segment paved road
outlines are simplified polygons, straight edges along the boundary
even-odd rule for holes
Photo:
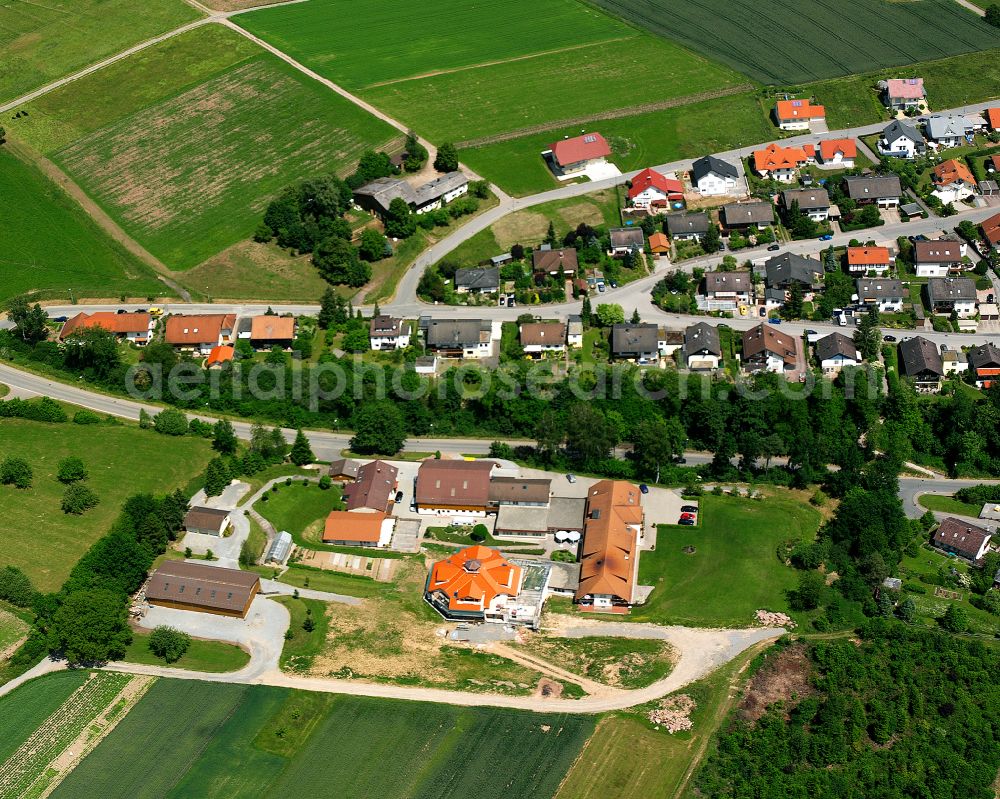
[[[918,518],[926,512],[926,508],[922,507],[918,501],[919,497],[924,494],[930,494],[951,495],[960,488],[978,485],[986,483],[996,483],[1000,481],[988,479],[958,479],[899,477],[900,497],[903,503],[905,512],[909,518]]]

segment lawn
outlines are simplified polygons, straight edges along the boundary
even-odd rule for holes
[[[8,147],[0,148],[0,216],[3,220],[3,247],[0,251],[0,303],[25,292],[38,299],[75,297],[102,298],[118,297],[122,292],[133,297],[159,296],[169,289],[156,278],[154,271],[114,241],[64,192],[34,166],[22,160]]]
[[[752,623],[754,612],[758,609],[789,612],[785,591],[796,586],[798,579],[795,571],[778,560],[776,553],[778,546],[791,539],[812,540],[819,526],[820,516],[818,512],[785,494],[779,493],[759,501],[707,495],[702,499],[700,525],[692,527],[660,525],[655,551],[643,551],[639,566],[639,583],[655,587],[646,604],[633,609],[630,620],[671,624],[744,627]],[[696,552],[688,555],[682,549],[694,545]]]
[[[347,573],[343,573],[300,566],[293,564],[279,578],[279,582],[303,588],[341,594],[363,598],[375,597],[393,588],[389,584],[378,582],[368,577]]]
[[[2,565],[13,564],[23,569],[39,590],[56,591],[87,548],[108,530],[126,497],[139,492],[164,493],[185,485],[193,474],[201,472],[211,457],[210,443],[204,439],[168,437],[132,425],[110,426],[83,426],[70,423],[52,424],[16,419],[0,419],[0,435],[4,456],[20,456],[28,460],[34,471],[33,487],[24,491],[0,485],[0,507],[4,508],[4,524],[0,539],[3,545]],[[98,494],[101,503],[81,516],[65,515],[59,507],[64,488],[55,478],[59,462],[69,456],[80,456],[90,473],[86,484]]]
[[[28,632],[30,625],[18,615],[0,606],[0,654],[17,643]]]
[[[295,481],[289,486],[277,484],[278,490],[269,492],[267,501],[260,500],[254,505],[254,509],[274,525],[277,530],[290,532],[294,536],[301,536],[306,529],[328,515],[333,510],[342,509],[341,490],[337,484],[325,490],[320,488],[317,483],[311,482],[303,485],[302,481]]]
[[[183,34],[41,98],[29,106],[30,117],[12,122],[7,129],[49,155],[132,236],[173,269],[189,269],[251,235],[271,197],[296,180],[333,171],[350,172],[363,149],[383,147],[400,138],[394,129],[232,31],[218,26],[208,26]]]
[[[0,103],[12,100],[32,90],[123,50],[134,44],[177,27],[201,16],[196,10],[181,0],[49,0],[43,3],[14,0],[0,5]]]
[[[924,494],[918,498],[918,502],[923,507],[930,510],[978,518],[982,506],[963,502],[951,496],[945,496],[934,494]]]
[[[306,671],[311,667],[316,655],[322,651],[328,629],[327,604],[318,600],[286,596],[275,599],[288,609],[290,617],[289,631],[292,637],[286,638],[280,660],[281,669],[293,671]],[[314,629],[310,631],[305,630],[303,625],[308,617],[313,618]]]
[[[646,167],[757,144],[773,137],[773,130],[754,93],[743,93],[648,113],[601,121],[588,126],[604,134],[614,150],[611,160],[623,171],[639,170]],[[581,126],[576,125],[472,148],[463,148],[460,153],[462,161],[509,192],[521,196],[554,188],[559,185],[539,155],[561,137],[579,135]]]
[[[238,646],[219,641],[192,639],[186,653],[178,660],[169,664],[151,652],[148,645],[149,633],[133,630],[133,640],[122,660],[128,662],[207,672],[224,672],[237,671],[249,663],[249,654]]]
[[[911,64],[933,57],[957,55],[996,47],[996,31],[953,0],[923,0],[919,3],[887,2],[880,0],[844,0],[836,4],[819,0],[777,0],[763,5],[752,0],[703,0],[697,3],[674,3],[667,0],[591,0],[594,4],[638,26],[690,48],[766,84],[792,84],[870,71],[879,68]],[[768,31],[766,36],[747,35],[747,31]],[[946,38],[939,35],[941,29],[950,32]],[[802,31],[812,31],[815,35],[803,36]]]
[[[373,796],[448,799],[468,796],[471,788],[480,799],[529,796],[538,799],[551,798],[595,726],[593,717],[550,713],[538,714],[493,708],[466,707],[310,693],[263,686],[239,686],[160,679],[110,734],[53,793],[54,798],[101,797],[234,799],[335,796],[339,799],[366,799]],[[56,677],[46,677],[39,685],[55,684]]]

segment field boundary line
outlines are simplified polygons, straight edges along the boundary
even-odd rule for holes
[[[492,66],[507,64],[567,52],[638,38],[635,34],[630,36],[621,36],[596,42],[583,43],[527,54],[506,59],[499,59],[463,66],[432,71],[420,74],[376,82],[362,87],[360,91],[368,90],[396,84],[419,80]],[[296,0],[297,3],[304,0]]]
[[[609,120],[651,113],[742,93],[753,90],[753,84],[745,83],[721,89],[673,98],[658,102],[626,107],[574,118],[558,120],[503,133],[480,137],[455,143],[457,148],[473,148],[525,137],[534,134],[597,121]]]

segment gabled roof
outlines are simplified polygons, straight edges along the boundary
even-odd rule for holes
[[[360,544],[377,544],[381,537],[382,522],[387,518],[385,511],[376,511],[360,513],[341,510],[330,512],[325,522],[322,541],[345,541]]]
[[[683,184],[680,180],[669,178],[650,168],[646,168],[632,179],[628,194],[629,199],[633,199],[639,194],[648,189],[654,189],[669,197],[677,195],[683,195]]]
[[[254,573],[212,565],[183,561],[167,560],[151,575],[146,588],[146,598],[153,602],[159,601],[180,603],[229,612],[242,612],[259,585],[259,576]]]
[[[578,254],[576,249],[572,247],[563,247],[557,249],[543,250],[535,249],[532,254],[532,261],[533,269],[537,271],[554,272],[564,271],[569,275],[575,274],[578,267]]]
[[[282,317],[271,315],[253,316],[251,331],[251,341],[256,340],[268,341],[269,340],[286,341],[290,342],[294,340],[295,319],[291,317]]]
[[[191,508],[184,517],[184,529],[213,530],[217,532],[222,530],[229,516],[229,511],[221,509],[197,506]]]
[[[817,281],[817,275],[823,273],[824,269],[820,262],[795,253],[786,252],[772,257],[765,262],[765,282],[768,287],[785,288],[793,282],[797,282],[805,286],[813,286]]]
[[[932,305],[940,302],[975,301],[978,297],[974,279],[958,277],[954,278],[930,278],[927,284],[928,296]]]
[[[536,322],[521,324],[519,330],[520,342],[522,346],[532,345],[536,346],[557,345],[565,344],[566,338],[566,324],[559,322]]]
[[[482,290],[495,289],[499,287],[500,277],[499,267],[473,267],[457,269],[455,275],[455,288],[463,287],[471,290],[475,289]]]
[[[845,176],[844,181],[846,193],[851,199],[858,200],[899,197],[902,193],[901,181],[897,175],[859,175],[857,176]]]
[[[439,592],[447,598],[449,609],[455,611],[480,611],[490,606],[498,596],[516,597],[520,589],[522,578],[522,569],[517,565],[509,562],[497,550],[482,546],[472,546],[459,551],[433,565],[426,588],[430,592]]]
[[[371,338],[395,338],[399,336],[402,331],[403,320],[401,319],[382,314],[371,319],[369,327],[369,334]]]
[[[856,280],[857,292],[862,301],[869,298],[878,299],[887,299],[902,298],[904,294],[904,284],[899,279],[879,278],[864,278]]]
[[[687,327],[684,332],[684,351],[687,355],[704,352],[718,357],[722,356],[721,346],[717,328],[705,322],[698,322]]]
[[[990,108],[986,110],[987,119],[990,127],[995,130],[1000,129],[1000,108]]]
[[[805,99],[799,99],[779,100],[776,105],[776,114],[779,121],[792,121],[802,119],[825,119],[825,107],[811,104],[811,99]]]
[[[786,366],[794,366],[796,362],[796,349],[794,339],[771,326],[762,323],[744,332],[742,337],[743,345],[742,351],[745,360],[752,360],[757,356],[765,353],[781,358]]]
[[[415,497],[418,504],[438,504],[468,506],[486,506],[489,502],[490,475],[496,464],[492,461],[454,461],[433,459],[422,461],[417,473]]]
[[[990,531],[980,527],[953,517],[948,517],[943,520],[934,534],[933,539],[936,544],[956,551],[970,559],[976,558],[984,544],[988,542],[992,535]]]
[[[667,230],[670,236],[689,234],[703,234],[708,231],[710,224],[709,217],[704,213],[687,214],[679,213],[677,214],[667,214],[666,219]]]
[[[669,240],[666,234],[658,231],[649,236],[649,245],[653,252],[669,250],[670,246]]]
[[[759,201],[758,202],[734,203],[723,206],[721,213],[724,223],[728,227],[750,224],[771,224],[774,220],[774,211],[772,206],[769,202]]]
[[[217,343],[223,329],[232,330],[235,324],[236,318],[235,314],[210,314],[206,315],[172,315],[166,319],[164,340],[169,344],[176,345]]]
[[[916,336],[899,343],[898,351],[903,374],[909,376],[916,376],[924,372],[929,372],[938,376],[944,376],[942,356],[936,346],[929,340],[920,336]]]
[[[752,289],[752,274],[748,271],[715,271],[705,273],[704,278],[706,286],[706,294],[710,295],[719,292],[735,292],[739,293],[748,292]]]
[[[939,239],[941,240],[923,241],[914,242],[914,256],[916,264],[939,264],[960,262],[962,258],[960,242],[950,239]]]
[[[798,202],[800,209],[804,211],[830,208],[830,201],[828,193],[826,189],[820,188],[818,189],[797,189],[787,190],[783,192],[782,197],[783,202],[786,208],[790,208],[793,202]]]
[[[818,340],[815,346],[816,357],[820,362],[841,356],[860,362],[858,352],[852,340],[838,331]]]
[[[908,139],[916,144],[924,144],[924,137],[914,125],[904,120],[894,120],[883,130],[882,135],[889,143],[893,142],[902,137]]]
[[[468,183],[468,179],[461,171],[453,171],[440,176],[418,187],[413,194],[413,202],[418,208],[438,200],[448,193],[460,188]]]
[[[995,245],[1000,242],[1000,212],[984,220],[981,224],[982,230],[984,235],[990,243]]]
[[[887,247],[871,246],[849,246],[847,249],[848,265],[853,266],[871,266],[886,265],[890,263],[891,259],[890,251]]]
[[[969,351],[968,356],[969,363],[974,369],[985,368],[1000,368],[1000,348],[991,343],[988,343],[975,347]]]
[[[843,158],[850,159],[856,158],[857,154],[857,145],[855,140],[850,138],[836,139],[824,140],[820,142],[820,157],[825,161],[833,159],[839,152]]]
[[[490,482],[490,499],[493,503],[502,504],[524,502],[548,504],[551,493],[551,480],[543,478],[493,477]]]
[[[807,144],[800,147],[793,146],[789,147],[782,147],[774,142],[762,149],[754,151],[753,155],[754,163],[754,168],[758,173],[775,171],[781,169],[797,169],[815,156],[815,150],[813,145]]]
[[[947,186],[957,182],[961,182],[970,187],[975,185],[975,179],[966,162],[955,159],[949,159],[932,168],[932,182],[942,186]]]
[[[354,197],[368,197],[385,211],[387,211],[392,201],[397,198],[401,198],[409,204],[415,204],[415,196],[413,190],[406,181],[393,177],[380,177],[354,190]]]
[[[455,320],[433,319],[429,321],[425,335],[427,347],[434,349],[447,349],[471,347],[476,347],[490,340],[492,326],[489,320],[477,319],[459,319]]]
[[[633,601],[638,543],[637,528],[641,528],[643,517],[640,492],[635,485],[622,481],[603,480],[594,484],[588,492],[584,534],[580,549],[581,572],[576,598],[581,600],[588,595],[601,594],[614,596],[628,603]]]
[[[139,334],[148,333],[151,316],[147,313],[128,313],[120,314],[112,312],[97,312],[89,314],[82,311],[64,323],[58,338],[63,340],[76,333],[88,328],[99,327],[117,335],[125,335],[130,333]]]
[[[887,93],[890,98],[903,99],[923,99],[925,96],[923,78],[906,78],[904,79],[889,79],[887,82]]]
[[[696,183],[704,177],[710,174],[714,173],[723,177],[734,178],[739,178],[739,172],[737,167],[727,162],[712,155],[708,155],[693,161],[691,173],[693,182]]]
[[[555,142],[550,148],[557,163],[561,166],[565,166],[584,161],[596,159],[611,155],[611,149],[605,138],[599,133],[593,132]]]
[[[390,497],[395,490],[398,472],[397,468],[381,460],[375,460],[359,466],[355,481],[344,488],[347,511],[364,510],[387,511]]]
[[[612,327],[611,344],[611,355],[626,356],[641,353],[657,352],[659,344],[659,329],[657,325],[648,323],[638,324],[617,324]]]
[[[960,137],[971,131],[973,126],[964,116],[950,114],[948,115],[934,115],[929,118],[926,125],[927,136],[931,139]]]

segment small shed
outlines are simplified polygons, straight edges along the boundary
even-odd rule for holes
[[[286,531],[281,531],[273,540],[267,552],[265,562],[283,565],[286,563],[291,552],[293,541],[291,535]]]
[[[184,527],[187,532],[218,536],[222,536],[229,522],[229,511],[214,508],[200,507],[193,507],[187,513],[184,520]]]

